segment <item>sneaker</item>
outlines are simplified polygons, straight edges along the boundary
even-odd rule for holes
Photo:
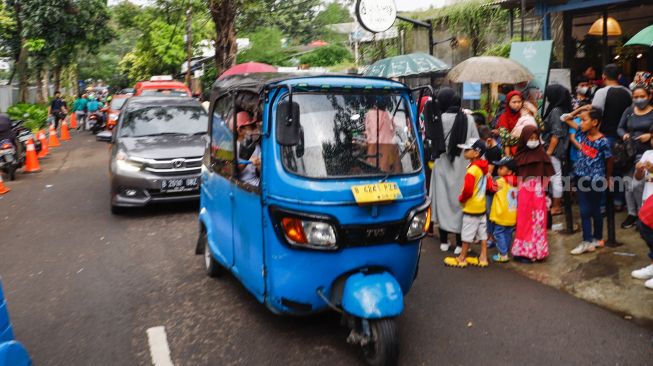
[[[458,246],[457,246],[454,251],[455,256],[456,255],[460,255],[458,254],[462,253],[462,247]]]
[[[632,271],[631,274],[632,277],[637,279],[646,280],[653,278],[653,264],[651,264],[646,267],[636,270]]]
[[[594,252],[596,248],[595,247],[592,243],[584,241],[570,252],[573,255],[579,255],[588,252]]]
[[[448,243],[441,243],[440,246],[440,250],[443,252],[447,252],[449,250],[450,246],[450,244]]]
[[[603,240],[599,240],[595,239],[592,241],[592,245],[596,248],[598,249],[606,247],[605,246],[605,241]]]
[[[646,288],[651,289],[653,290],[653,278],[648,280],[644,283],[644,284]]]
[[[625,221],[621,224],[621,228],[624,229],[628,229],[634,227],[636,222],[637,222],[637,218],[636,216],[628,215],[628,216]]]

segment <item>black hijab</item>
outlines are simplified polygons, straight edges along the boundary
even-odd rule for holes
[[[553,109],[558,108],[560,109],[562,113],[569,113],[572,111],[571,96],[570,92],[564,87],[560,85],[554,84],[546,87],[545,94],[546,99],[548,102],[548,106],[543,117],[545,120],[553,110]]]
[[[451,163],[453,163],[455,157],[460,155],[461,149],[456,145],[465,143],[467,136],[467,118],[461,108],[461,100],[454,90],[448,87],[442,87],[437,94],[435,105],[436,109],[434,130],[435,134],[433,141],[432,150],[434,159],[438,159],[442,153],[447,153]],[[454,113],[456,114],[454,123],[450,132],[448,144],[446,142],[446,137],[443,130],[442,117],[442,113]]]

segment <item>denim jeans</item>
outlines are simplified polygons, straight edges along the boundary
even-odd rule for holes
[[[582,184],[578,183],[578,189],[577,194],[579,203],[583,235],[583,241],[590,242],[594,239],[598,240],[602,240],[603,236],[603,217],[601,211],[601,200],[603,196],[603,192],[599,190],[593,189],[590,181],[586,181]],[[594,230],[592,233],[592,225]]]
[[[498,250],[501,255],[507,255],[509,252],[512,244],[515,227],[513,226],[504,226],[496,224],[494,226],[494,236],[496,241],[496,245]]]

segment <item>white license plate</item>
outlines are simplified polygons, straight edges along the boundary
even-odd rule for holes
[[[192,178],[180,178],[166,179],[161,181],[161,192],[181,192],[197,190],[199,187],[199,177]]]

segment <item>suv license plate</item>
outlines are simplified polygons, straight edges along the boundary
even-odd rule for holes
[[[199,187],[199,177],[192,178],[182,178],[166,179],[161,181],[161,192],[183,192],[197,190]]]

